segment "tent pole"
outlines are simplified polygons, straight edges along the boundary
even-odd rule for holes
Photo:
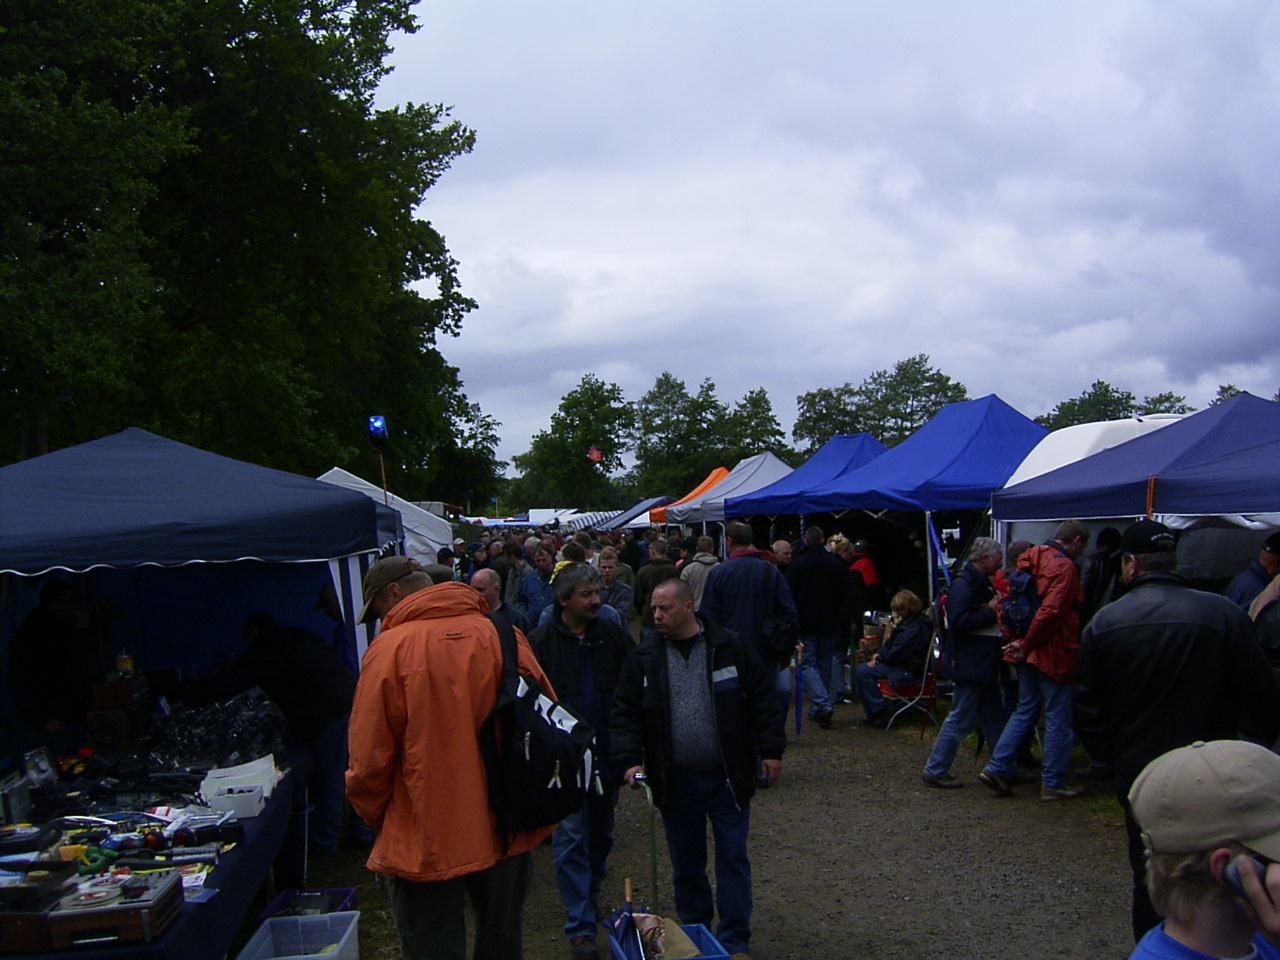
[[[933,534],[932,515],[931,510],[925,510],[926,538],[927,578],[929,609],[933,608],[935,598],[934,577]]]

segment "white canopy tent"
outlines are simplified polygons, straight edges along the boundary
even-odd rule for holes
[[[769,485],[790,474],[793,469],[769,451],[741,460],[726,477],[709,489],[703,497],[666,507],[666,522],[673,524],[689,524],[712,521],[723,521],[725,517],[725,500],[730,497],[743,496]]]
[[[386,503],[400,512],[405,536],[404,545],[406,555],[425,563],[434,563],[438,549],[451,543],[453,538],[452,529],[447,521],[394,494],[385,494],[380,487],[342,469],[334,467],[316,479],[362,493],[378,503]]]

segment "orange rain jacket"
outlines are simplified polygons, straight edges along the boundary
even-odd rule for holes
[[[485,869],[502,859],[532,849],[553,831],[552,826],[518,834],[504,855],[488,800],[487,781],[477,734],[494,705],[500,682],[502,657],[498,632],[484,615],[488,606],[476,591],[463,583],[443,583],[409,595],[388,612],[381,630],[364,655],[349,724],[349,766],[346,775],[347,795],[356,813],[378,834],[366,866],[371,870],[420,882],[439,881]],[[517,631],[520,672],[553,693],[524,636]]]

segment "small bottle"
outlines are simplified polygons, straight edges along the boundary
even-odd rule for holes
[[[116,671],[122,678],[128,678],[134,676],[134,657],[122,648],[115,661]]]

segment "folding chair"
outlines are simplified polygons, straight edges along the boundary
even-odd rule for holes
[[[939,634],[935,627],[930,643],[920,682],[895,684],[883,679],[878,682],[880,693],[894,711],[884,726],[887,731],[899,716],[912,709],[920,710],[923,714],[920,736],[922,740],[929,721],[938,724],[935,708],[941,656]]]

